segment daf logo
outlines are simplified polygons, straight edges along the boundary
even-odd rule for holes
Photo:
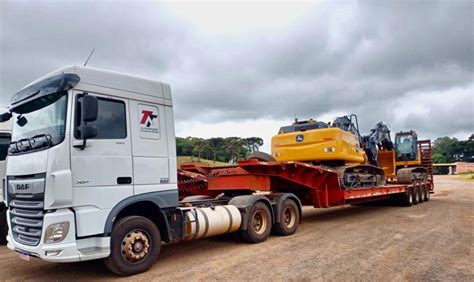
[[[302,135],[297,135],[296,138],[296,142],[302,142],[304,140],[304,136]]]
[[[16,186],[16,190],[24,191],[29,189],[30,187],[30,185],[28,184],[17,184]]]

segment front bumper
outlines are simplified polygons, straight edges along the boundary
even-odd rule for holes
[[[108,257],[110,253],[110,237],[92,237],[85,239],[76,239],[75,220],[74,213],[68,209],[61,209],[54,212],[45,214],[41,242],[36,246],[30,246],[14,241],[10,230],[7,237],[8,243],[8,248],[12,250],[48,261],[55,262],[73,262],[97,259]],[[59,243],[43,244],[46,228],[52,224],[66,221],[70,223],[69,231],[65,239]],[[7,217],[10,217],[9,212]],[[10,218],[7,219],[10,223]]]

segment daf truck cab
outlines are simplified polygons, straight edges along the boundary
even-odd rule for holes
[[[298,226],[301,207],[299,200],[290,192],[271,196],[253,195],[226,195],[213,199],[204,196],[194,197],[179,203],[178,197],[176,151],[171,90],[168,84],[109,71],[76,66],[71,66],[60,69],[32,82],[13,96],[8,111],[0,115],[0,121],[13,120],[12,140],[9,147],[4,194],[8,208],[8,247],[19,253],[21,258],[28,260],[32,257],[55,262],[72,262],[104,258],[108,268],[119,275],[129,275],[145,271],[157,260],[162,241],[171,243],[239,231],[245,240],[253,243],[265,241],[273,228],[285,235],[293,234]],[[292,221],[280,220],[291,209]]]

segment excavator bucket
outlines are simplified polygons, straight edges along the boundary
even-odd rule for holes
[[[385,174],[386,178],[394,178],[396,175],[396,173],[395,150],[392,150],[388,151],[378,151],[378,157],[377,155],[379,165],[383,170]]]

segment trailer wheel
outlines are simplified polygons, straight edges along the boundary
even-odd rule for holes
[[[7,240],[6,239],[8,232],[7,216],[6,215],[7,210],[1,203],[0,206],[0,245],[4,245],[7,244]]]
[[[425,186],[425,201],[429,201],[430,199],[430,194],[429,187],[427,186]]]
[[[413,203],[414,195],[413,190],[410,186],[405,193],[401,194],[399,200],[400,198],[400,203],[402,206],[409,207],[413,205]]]
[[[105,263],[109,270],[121,276],[127,276],[147,271],[156,261],[160,252],[161,246],[161,239],[159,230],[153,222],[146,218],[138,216],[129,216],[119,220],[114,227],[111,238],[111,253],[109,257],[105,259]]]
[[[419,203],[423,203],[424,202],[425,194],[426,189],[425,189],[423,185],[420,185],[418,189],[419,189],[419,197],[418,201]]]
[[[256,202],[250,210],[248,218],[247,226],[247,230],[241,230],[241,236],[244,241],[251,243],[259,243],[265,241],[269,236],[271,231],[272,223],[272,219],[270,211],[268,207],[262,202]]]
[[[413,205],[417,205],[419,202],[418,203],[419,195],[419,188],[415,186],[414,186],[412,190],[413,200]]]
[[[280,211],[280,222],[273,225],[273,231],[277,234],[282,236],[286,236],[293,235],[297,230],[299,224],[300,218],[298,205],[296,204],[294,200],[290,199],[286,199],[282,204]]]

